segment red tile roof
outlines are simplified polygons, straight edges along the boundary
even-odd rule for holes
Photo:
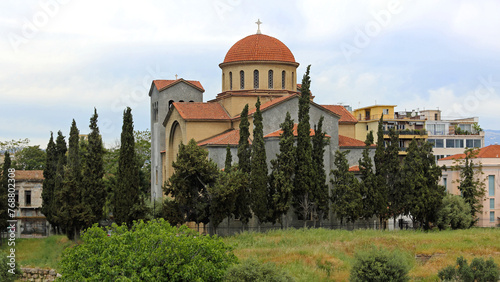
[[[188,120],[229,120],[230,117],[223,107],[219,103],[187,102],[174,102],[172,105],[175,107],[183,119]]]
[[[500,158],[500,145],[492,145],[478,149],[479,151],[476,157],[474,158]],[[447,160],[460,159],[465,158],[465,154],[457,154],[450,156],[440,159],[441,160]]]
[[[293,55],[289,48],[279,40],[270,36],[262,34],[253,34],[242,39],[237,42],[230,48],[225,57],[223,63],[237,62],[242,61],[275,61],[296,63]]]
[[[359,166],[357,165],[349,167],[349,171],[352,172],[359,172],[360,170]]]
[[[279,137],[283,132],[281,129],[276,131],[275,131],[264,136],[264,138],[273,137]],[[293,134],[294,136],[298,136],[298,124],[294,124],[293,130]],[[310,129],[310,136],[314,136],[315,135],[315,131],[312,129]],[[332,136],[326,135],[324,136],[329,138]]]
[[[203,92],[205,91],[203,87],[199,81],[189,80],[185,80],[181,78],[180,79],[174,80],[153,80],[154,83],[159,92],[170,87],[180,82],[184,82],[191,85],[196,88]]]
[[[238,145],[240,136],[239,135],[239,130],[233,129],[224,132],[220,134],[205,140],[198,142],[199,147],[200,146],[209,145]],[[249,139],[249,143],[251,144],[251,139]]]
[[[341,135],[339,135],[339,147],[366,147],[366,144],[362,141],[349,137]],[[376,147],[376,145],[372,144],[371,147]]]
[[[15,173],[15,179],[16,181],[27,180],[42,180],[44,179],[43,174],[43,170],[16,170]]]
[[[320,105],[323,107],[337,114],[341,117],[339,121],[339,123],[357,123],[357,119],[343,106],[339,105]]]

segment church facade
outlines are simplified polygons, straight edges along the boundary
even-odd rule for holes
[[[153,80],[149,94],[151,105],[152,160],[151,167],[151,197],[159,198],[163,196],[162,186],[173,173],[172,162],[176,160],[178,147],[181,142],[185,144],[192,138],[202,147],[207,150],[211,159],[223,169],[227,144],[232,148],[233,163],[237,163],[237,148],[239,137],[240,114],[247,103],[249,107],[250,134],[253,130],[253,116],[257,99],[260,98],[268,167],[279,151],[280,124],[285,120],[286,113],[289,112],[294,122],[298,124],[298,102],[300,93],[297,81],[297,68],[299,64],[287,46],[276,38],[258,32],[242,39],[232,46],[219,66],[222,71],[222,91],[212,100],[203,102],[204,88],[199,81],[182,79],[170,80]],[[323,129],[329,137],[329,143],[325,149],[324,162],[327,174],[334,168],[334,155],[336,150],[350,150],[348,157],[352,170],[356,172],[358,161],[365,146],[364,142],[354,139],[356,119],[346,108],[340,105],[319,105],[312,100],[310,106],[310,115],[311,129],[318,123],[320,117],[324,116]]]

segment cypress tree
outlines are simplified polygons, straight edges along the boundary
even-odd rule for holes
[[[346,156],[349,152],[349,151],[340,152],[338,149],[335,153],[335,158],[334,163],[336,168],[330,172],[334,175],[331,181],[333,186],[332,191],[332,210],[340,220],[342,225],[345,218],[348,222],[353,222],[360,216],[362,205],[362,198],[359,188],[359,184],[353,173],[349,171],[349,165]]]
[[[240,133],[239,131],[240,137],[238,145],[238,165],[240,170],[246,173],[250,173],[251,167],[250,163],[251,153],[251,149],[248,140],[250,136],[248,116],[248,104],[246,104],[240,115],[241,117],[239,127]]]
[[[8,223],[9,217],[8,208],[9,210],[8,201],[8,189],[9,183],[14,184],[11,182],[9,182],[9,170],[12,164],[9,152],[5,150],[4,161],[2,168],[0,187],[0,227],[2,231],[6,230]]]
[[[436,222],[438,210],[440,209],[445,192],[444,186],[438,184],[441,174],[441,168],[435,165],[435,158],[432,153],[432,146],[429,142],[420,143],[413,139],[409,146],[403,162],[402,174],[405,188],[405,197],[406,201],[404,202],[405,214],[412,216],[414,223],[414,227],[416,227],[415,222],[419,222],[424,229],[430,229],[430,222]]]
[[[314,177],[313,176],[314,184],[312,191],[314,206],[317,214],[320,221],[328,216],[329,204],[329,199],[328,187],[326,183],[326,173],[324,167],[324,158],[325,148],[328,142],[325,138],[326,134],[322,129],[324,117],[321,116],[316,127],[316,124],[314,127],[315,134],[312,139],[312,157]]]
[[[313,197],[311,190],[314,185],[312,163],[312,152],[310,136],[309,110],[310,106],[310,83],[311,83],[309,75],[310,69],[310,64],[307,68],[302,80],[301,93],[299,101],[299,111],[298,116],[299,120],[297,141],[296,158],[296,164],[294,193],[293,201],[295,209],[298,214],[304,221],[304,227],[306,226],[307,220],[311,213],[311,209],[313,205],[312,201]]]
[[[231,149],[229,145],[229,143],[226,148],[226,153],[225,166],[224,170],[225,172],[229,172],[231,170],[232,164],[232,158]]]
[[[41,211],[45,216],[48,222],[54,227],[55,223],[53,217],[54,213],[55,187],[56,176],[57,170],[57,164],[56,145],[53,139],[53,134],[51,131],[51,135],[47,145],[46,152],[47,157],[46,158],[45,168],[43,172],[44,178],[43,182],[42,199],[42,206]]]
[[[256,105],[256,110],[253,117],[253,127],[254,125],[253,135],[251,163],[250,180],[250,185],[251,209],[259,221],[259,224],[266,221],[270,213],[267,201],[268,199],[268,181],[265,145],[263,135],[263,121],[262,114],[260,110],[260,98],[258,98]]]
[[[83,196],[82,200],[87,210],[88,208],[88,214],[85,219],[85,223],[86,227],[90,227],[94,223],[98,222],[103,216],[103,210],[106,199],[106,193],[103,180],[104,172],[104,163],[103,159],[104,151],[102,141],[97,124],[98,116],[96,109],[94,109],[94,113],[90,120],[90,124],[89,127],[91,131],[88,137],[87,153],[84,160],[83,177],[82,181],[83,185]]]
[[[372,159],[370,156],[370,147],[373,143],[373,132],[371,131],[367,134],[367,138],[365,142],[366,148],[363,150],[362,157],[359,161],[359,167],[361,175],[360,191],[362,195],[362,201],[363,205],[361,217],[365,219],[369,219],[376,214],[378,217],[378,212],[386,207],[385,199],[381,198],[381,194],[377,191],[379,187],[378,185],[380,181],[376,174],[375,175]]]
[[[280,153],[276,155],[276,159],[271,160],[270,191],[269,201],[272,213],[269,220],[273,223],[279,220],[283,228],[283,216],[287,214],[290,208],[293,188],[293,177],[295,170],[295,153],[293,129],[294,124],[289,112],[286,113],[285,121],[280,125],[282,133],[281,132],[279,144]]]
[[[390,128],[389,131],[390,144],[386,147],[384,164],[385,168],[387,188],[388,194],[389,212],[393,215],[394,219],[394,226],[396,226],[396,220],[399,215],[403,214],[404,210],[405,201],[404,197],[405,197],[402,185],[401,164],[399,157],[399,134],[394,128]]]
[[[63,181],[65,174],[64,168],[67,162],[67,155],[66,157],[67,147],[64,135],[63,136],[61,131],[58,131],[58,135],[56,139],[55,154],[57,164],[54,185],[54,204],[51,208],[56,231],[59,234],[61,230],[58,228],[64,228],[63,232],[67,232],[63,225],[59,207],[63,204],[62,192],[63,186]]]
[[[83,213],[81,173],[81,167],[79,147],[79,131],[74,120],[73,119],[70,132],[67,164],[65,168],[65,173],[61,189],[61,206],[59,206],[59,212],[62,224],[66,230],[68,238],[78,240],[79,234],[85,214]]]
[[[378,188],[375,191],[374,198],[377,199],[377,203],[375,205],[376,209],[376,215],[378,215],[381,226],[385,220],[389,217],[389,213],[387,209],[388,205],[388,193],[387,180],[386,155],[385,157],[386,152],[384,140],[383,121],[383,114],[378,122],[377,139],[377,144],[374,157],[375,171],[376,179]]]
[[[237,157],[238,155],[238,169],[247,175],[247,179],[249,179],[249,175],[251,168],[250,164],[251,150],[248,139],[250,135],[249,131],[248,110],[248,104],[246,104],[240,115],[241,117],[239,128],[240,139],[239,140]],[[245,226],[252,216],[250,209],[249,188],[248,182],[246,185],[242,185],[238,193],[237,200],[238,204],[235,211],[235,217],[239,219]]]
[[[478,220],[478,215],[481,211],[483,206],[482,204],[486,194],[486,186],[483,180],[482,164],[476,164],[471,160],[476,157],[480,150],[475,150],[471,148],[464,150],[465,158],[461,160],[456,161],[453,169],[460,172],[460,179],[458,182],[458,188],[461,192],[462,196],[467,204],[469,204],[471,208],[471,214],[474,220],[470,226],[474,225]]]
[[[118,163],[117,178],[116,185],[114,190],[112,203],[113,207],[113,215],[117,224],[126,223],[130,228],[134,220],[143,219],[146,214],[146,206],[140,190],[140,170],[135,153],[135,147],[133,127],[133,119],[130,107],[127,107],[123,115],[123,120],[120,151]]]

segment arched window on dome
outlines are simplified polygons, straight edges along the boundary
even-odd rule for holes
[[[168,103],[168,104],[169,109],[172,105],[174,101],[172,100],[171,99]]]
[[[296,85],[294,88],[294,72],[292,72],[291,81],[291,89],[294,90],[298,87]]]
[[[282,74],[282,78],[281,76],[282,84],[282,89],[285,89],[286,82],[285,77],[286,77],[286,73],[283,69]]]
[[[232,89],[232,72],[229,72],[229,87],[231,91]]]
[[[244,72],[242,69],[240,72],[240,89],[244,89],[244,83],[245,85],[244,80]]]
[[[257,89],[259,88],[259,72],[258,70],[254,70],[254,88]]]
[[[273,89],[273,70],[269,70],[268,73],[268,87],[269,89]]]

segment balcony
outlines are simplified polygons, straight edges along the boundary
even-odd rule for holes
[[[413,136],[417,135],[418,136],[427,136],[427,131],[423,129],[420,130],[416,129],[414,130],[396,130],[399,136],[405,136],[409,135]],[[387,130],[386,130],[382,132],[385,135],[389,135],[389,131]]]

